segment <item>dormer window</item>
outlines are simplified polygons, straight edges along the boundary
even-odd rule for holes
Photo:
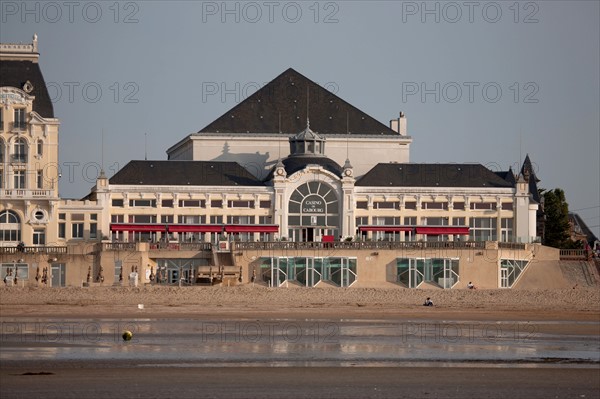
[[[299,133],[289,139],[291,156],[320,156],[324,155],[324,145],[325,139],[321,137],[318,133],[314,132],[310,129],[308,121],[306,129]]]

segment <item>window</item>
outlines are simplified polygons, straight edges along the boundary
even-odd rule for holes
[[[0,242],[17,242],[21,241],[21,232],[20,219],[17,214],[9,210],[5,210],[0,213]]]
[[[62,222],[61,221],[58,225],[58,238],[65,239],[66,237],[66,223]]]
[[[112,199],[112,206],[115,207],[122,207],[124,206],[124,202],[123,199]]]
[[[172,208],[174,203],[172,199],[168,199],[170,200],[162,200],[161,202],[161,206],[164,207]]]
[[[205,200],[179,200],[179,207],[185,208],[186,207],[190,208],[191,207],[205,207]]]
[[[174,216],[172,215],[161,215],[161,223],[169,224],[174,222]]]
[[[0,131],[3,131],[4,129],[4,119],[3,112],[4,114],[3,108],[0,108]]]
[[[453,202],[453,209],[456,210],[464,210],[465,208],[465,202]]]
[[[43,154],[43,142],[42,140],[38,140],[37,143],[37,155],[42,156]]]
[[[74,239],[80,239],[84,238],[84,223],[72,223],[72,233],[71,237]]]
[[[252,208],[254,205],[254,201],[248,200],[232,200],[228,201],[228,207],[231,208]]]
[[[465,226],[466,221],[465,217],[454,217],[452,220],[452,225],[455,226]]]
[[[133,200],[129,200],[129,206],[132,207],[156,207],[156,200],[144,199],[131,199]]]
[[[227,217],[227,223],[230,224],[254,224],[254,216],[240,216],[232,215]]]
[[[15,268],[16,270],[17,281],[22,280],[29,280],[29,265],[22,263],[3,263],[1,266],[0,276],[2,280],[8,275],[14,279],[15,275]]]
[[[178,223],[181,224],[204,224],[206,219],[206,216],[202,215],[179,215],[178,218]]]
[[[504,210],[513,210],[513,202],[503,202],[501,205],[501,209]]]
[[[97,223],[90,223],[90,228],[89,237],[90,239],[94,239],[97,238]]]
[[[357,201],[356,204],[356,209],[368,209],[368,201]]]
[[[211,203],[211,207],[214,208],[221,208],[223,205],[223,201],[221,200],[212,200]]]
[[[449,218],[445,217],[427,217],[422,219],[422,223],[427,226],[447,226],[449,222]]]
[[[408,201],[406,202],[405,203],[405,209],[416,210],[416,205],[417,205],[416,201]]]
[[[512,242],[513,238],[513,219],[511,218],[502,218],[501,221],[501,241],[504,242]]]
[[[448,202],[423,202],[422,205],[422,209],[429,209],[444,210],[448,210]]]
[[[389,202],[381,201],[377,201],[373,203],[373,208],[376,209],[399,209],[400,202]]]
[[[405,217],[404,220],[404,225],[411,226],[413,226],[417,224],[417,218],[415,217]]]
[[[496,202],[480,202],[474,203],[473,201],[470,205],[470,209],[473,210],[496,210]]]
[[[120,215],[116,214],[117,215],[111,215],[111,223],[124,223],[124,215]]]
[[[66,223],[64,222],[66,219],[66,213],[59,213],[58,216],[59,221],[58,226],[58,238],[65,239],[66,237]]]
[[[400,225],[400,217],[373,217],[373,224],[376,225]]]
[[[210,216],[210,224],[222,224],[223,222],[223,216],[219,216],[221,215],[217,216]]]
[[[359,226],[368,225],[368,217],[364,216],[366,217],[357,217],[355,218],[355,222],[357,227]]]
[[[259,219],[259,224],[272,224],[272,217],[270,216],[260,216]]]
[[[260,208],[266,209],[270,209],[271,207],[271,201],[260,201],[259,204]]]
[[[501,288],[511,288],[518,278],[520,274],[524,271],[528,264],[528,260],[517,260],[501,259],[500,266],[500,270],[501,274],[500,283]]]
[[[429,282],[446,289],[451,288],[459,281],[459,260],[450,258],[433,258],[429,259],[417,258],[397,258],[396,263],[397,274],[396,281],[409,288],[417,288],[422,282]]]
[[[496,241],[497,218],[470,218],[470,239],[476,241]]]
[[[98,219],[97,214],[90,214],[90,220],[92,220],[97,221]]]
[[[45,230],[43,229],[34,229],[33,234],[33,245],[45,245]]]
[[[128,223],[144,223],[149,224],[156,223],[157,218],[156,215],[129,215],[128,219]]]
[[[26,127],[26,118],[25,111],[27,111],[23,108],[18,108],[14,110],[14,119],[13,126],[15,130],[24,130]]]
[[[39,221],[41,221],[45,219],[46,215],[44,211],[40,209],[38,209],[38,210],[34,212],[34,218]]]
[[[5,149],[5,145],[4,140],[0,139],[0,163],[4,163]]]
[[[13,148],[14,149],[13,154],[13,162],[24,163],[28,162],[27,161],[27,143],[25,139],[24,138],[20,138],[15,141]]]
[[[14,176],[13,174],[14,179],[14,183],[13,188],[18,189],[25,189],[26,187],[25,171],[21,170],[17,170],[19,171],[14,171]]]
[[[43,170],[42,172],[41,170],[37,172],[37,188],[39,189],[43,189]]]

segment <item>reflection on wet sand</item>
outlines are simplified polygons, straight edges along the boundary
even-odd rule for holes
[[[55,362],[89,362],[106,361],[148,367],[155,365],[175,367],[189,367],[241,366],[427,366],[433,364],[451,367],[463,367],[474,364],[502,367],[546,367],[554,365],[562,367],[597,367],[600,363],[600,344],[597,333],[600,323],[594,321],[574,322],[548,321],[537,322],[505,321],[500,322],[419,320],[303,320],[293,319],[238,320],[138,319],[125,321],[121,319],[36,319],[3,318],[1,322],[1,340],[0,359],[4,365],[40,360]],[[558,323],[568,323],[577,327],[577,334],[554,332],[553,326]],[[133,340],[124,342],[120,336],[125,329],[133,332]]]

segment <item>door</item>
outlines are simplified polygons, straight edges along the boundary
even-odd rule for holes
[[[51,285],[53,287],[64,287],[66,282],[65,269],[65,265],[61,263],[53,263],[51,266],[51,278],[52,276]]]
[[[509,287],[508,282],[508,269],[506,268],[501,268],[500,273],[501,271],[501,279],[500,277],[501,283],[501,288],[507,288]]]

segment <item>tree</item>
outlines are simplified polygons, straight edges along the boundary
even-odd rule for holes
[[[568,204],[566,201],[563,189],[555,188],[557,189],[547,191],[543,193],[544,203],[544,211],[546,217],[544,231],[544,240],[543,244],[549,246],[559,248],[567,248],[573,246],[570,236],[570,228],[568,216]]]

